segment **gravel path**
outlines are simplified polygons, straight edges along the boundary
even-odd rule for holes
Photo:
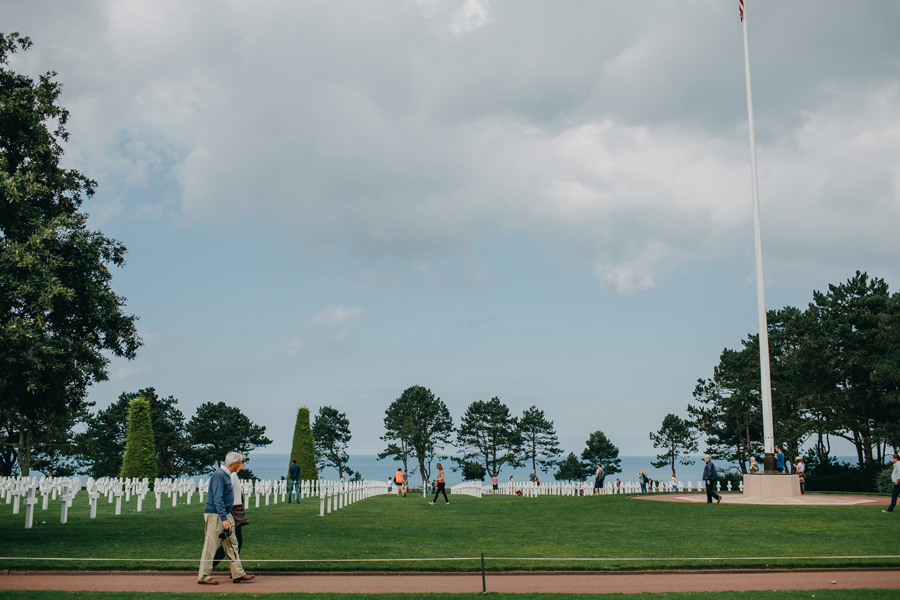
[[[49,573],[31,572],[0,575],[0,589],[34,590],[171,592],[194,592],[203,591],[261,593],[294,592],[369,593],[401,592],[406,593],[446,592],[463,593],[481,592],[482,582],[480,574],[396,573],[372,574],[262,574],[250,583],[234,585],[226,575],[218,573],[213,577],[221,584],[217,586],[201,586],[196,583],[196,573]],[[651,592],[749,590],[792,590],[838,588],[879,588],[900,589],[900,570],[848,571],[776,571],[581,573],[517,573],[487,574],[486,583],[488,592],[626,593]]]

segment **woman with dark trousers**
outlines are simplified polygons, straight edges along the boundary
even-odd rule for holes
[[[437,487],[435,495],[434,500],[429,503],[432,505],[434,505],[439,495],[443,494],[447,505],[449,502],[445,489],[445,480],[443,468],[441,463],[437,463],[438,474],[436,479]]]

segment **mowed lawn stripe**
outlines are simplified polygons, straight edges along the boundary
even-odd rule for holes
[[[476,557],[553,558],[552,562],[488,560],[488,569],[626,569],[645,568],[766,566],[767,562],[745,560],[760,557],[894,556],[900,522],[873,506],[782,506],[728,505],[727,498],[721,505],[635,501],[624,496],[519,498],[508,496],[469,497],[451,496],[451,505],[430,505],[420,497],[401,498],[380,496],[358,502],[319,518],[319,500],[306,499],[299,505],[276,504],[248,510],[251,524],[243,529],[245,546],[242,557],[249,567],[270,570],[480,570],[480,561],[398,563],[263,563],[263,559],[292,560],[379,559]],[[86,500],[79,494],[66,525],[59,524],[59,501],[51,504],[52,510],[36,512],[34,529],[24,530],[24,518],[0,507],[0,557],[91,557],[130,559],[124,562],[46,563],[39,561],[2,561],[1,568],[74,569],[184,569],[193,566],[185,562],[141,563],[138,559],[199,559],[203,536],[202,504],[167,506],[134,512],[134,500],[116,517],[112,505],[100,504],[97,519],[90,519]],[[774,561],[767,566],[900,565],[898,559],[858,560],[804,559]],[[637,562],[568,562],[566,558],[643,559]],[[722,561],[661,561],[661,559],[718,558]]]

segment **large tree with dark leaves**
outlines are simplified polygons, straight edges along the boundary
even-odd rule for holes
[[[504,465],[520,466],[521,442],[517,419],[510,414],[509,408],[496,397],[488,401],[478,400],[469,405],[462,419],[457,435],[457,443],[463,454],[456,462],[461,465],[466,461],[473,459],[483,464],[488,475],[499,474]]]
[[[195,414],[188,422],[186,427],[192,447],[193,473],[204,473],[214,468],[223,461],[229,452],[239,452],[246,457],[253,449],[271,444],[272,440],[265,437],[266,427],[255,424],[237,408],[229,406],[222,402],[214,403],[208,402],[199,406]],[[244,472],[252,475],[246,468]]]
[[[403,462],[405,470],[409,456],[415,457],[424,484],[430,479],[431,466],[434,459],[450,441],[453,428],[452,418],[446,405],[427,388],[417,385],[406,389],[387,409],[384,421],[385,433],[382,439],[389,442],[388,446],[379,456],[379,460],[392,455]]]
[[[698,450],[697,434],[690,422],[670,413],[664,417],[660,430],[649,434],[654,447],[663,450],[661,454],[657,455],[657,461],[651,462],[652,466],[659,468],[670,467],[673,478],[676,474],[676,463],[687,465],[693,464],[694,460],[689,457]]]
[[[602,464],[605,474],[608,475],[621,472],[621,460],[619,457],[619,450],[607,437],[603,432],[598,430],[590,434],[589,438],[586,442],[586,447],[581,456],[584,461],[595,470],[597,464]]]
[[[318,464],[321,469],[331,466],[338,471],[338,476],[342,477],[346,473],[351,476],[355,473],[347,465],[349,460],[348,445],[352,436],[349,427],[349,420],[345,414],[330,406],[322,406],[316,416],[312,426],[312,431],[315,442]]]
[[[130,402],[142,397],[150,403],[150,416],[156,451],[159,477],[168,478],[179,477],[192,472],[192,448],[186,431],[184,414],[177,408],[177,399],[172,396],[161,398],[152,386],[135,392],[122,393],[116,402],[86,419],[86,430],[75,437],[78,458],[84,470],[93,477],[117,476],[121,470],[126,443],[127,421]]]
[[[39,432],[49,423],[65,418],[71,424],[86,407],[86,389],[96,381],[106,380],[110,355],[132,359],[141,343],[135,328],[136,317],[123,314],[124,299],[112,292],[110,266],[124,266],[125,246],[87,228],[87,216],[77,212],[84,198],[93,195],[96,183],[79,172],[61,167],[62,145],[69,137],[65,127],[70,113],[57,103],[62,89],[51,71],[36,80],[8,69],[9,55],[32,46],[30,40],[15,33],[0,36],[0,364],[0,410],[14,423],[18,466],[26,476],[33,466],[32,450]]]
[[[546,419],[544,412],[533,406],[524,411],[518,422],[524,460],[531,463],[532,470],[537,471],[538,467],[545,472],[557,463],[557,457],[562,454],[553,422]]]

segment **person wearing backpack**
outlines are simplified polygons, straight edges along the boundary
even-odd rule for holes
[[[706,486],[707,499],[707,503],[712,503],[712,499],[715,498],[717,503],[721,502],[722,497],[714,491],[714,487],[718,477],[715,465],[712,463],[709,455],[705,455],[703,460],[706,463],[703,472],[702,478],[705,482]]]
[[[402,492],[403,476],[403,472],[399,466],[394,476],[394,481],[395,487],[397,491],[397,496],[400,497]]]

